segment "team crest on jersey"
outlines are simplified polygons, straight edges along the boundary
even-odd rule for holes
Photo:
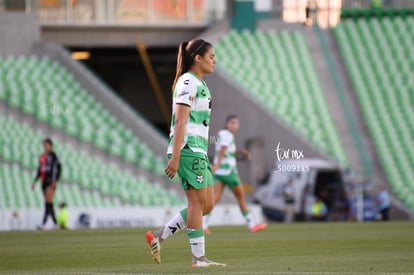
[[[192,103],[194,99],[194,96],[191,96],[190,94],[189,99],[190,103]]]
[[[196,179],[198,183],[200,183],[201,184],[204,180],[204,178],[201,172],[198,172],[197,175]]]

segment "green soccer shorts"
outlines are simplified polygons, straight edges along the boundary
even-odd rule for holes
[[[180,177],[183,190],[189,190],[191,185],[192,188],[197,190],[206,188],[206,187],[214,185],[211,167],[207,156],[201,153],[196,153],[192,151],[188,147],[181,150],[179,166],[177,172],[179,177]],[[171,159],[171,154],[167,156]]]
[[[214,178],[215,182],[220,182],[222,183],[230,189],[232,189],[235,187],[239,186],[241,183],[241,181],[237,173],[232,173],[228,175],[214,175]]]

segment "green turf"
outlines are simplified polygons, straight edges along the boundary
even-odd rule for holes
[[[243,227],[212,227],[213,234],[207,237],[207,256],[213,260],[221,261],[229,265],[224,268],[194,269],[190,267],[190,253],[186,234],[182,232],[166,241],[162,248],[162,259],[163,263],[159,265],[151,262],[144,239],[144,229],[94,230],[57,231],[39,232],[0,232],[0,274],[88,274],[92,275],[109,274],[352,274],[410,274],[414,269],[414,222],[394,222],[390,223],[358,223],[296,224],[289,225],[273,224],[266,231],[252,234]]]

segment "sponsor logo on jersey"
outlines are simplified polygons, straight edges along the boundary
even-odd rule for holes
[[[182,91],[181,93],[176,96],[179,97],[189,94],[189,91]]]

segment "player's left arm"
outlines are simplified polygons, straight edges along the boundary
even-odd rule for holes
[[[239,148],[241,149],[236,149],[236,155],[242,155],[248,160],[252,159],[251,158],[251,154],[248,150],[244,148]]]
[[[55,188],[57,183],[60,178],[61,174],[61,164],[57,155],[55,155],[52,167],[52,187]]]

